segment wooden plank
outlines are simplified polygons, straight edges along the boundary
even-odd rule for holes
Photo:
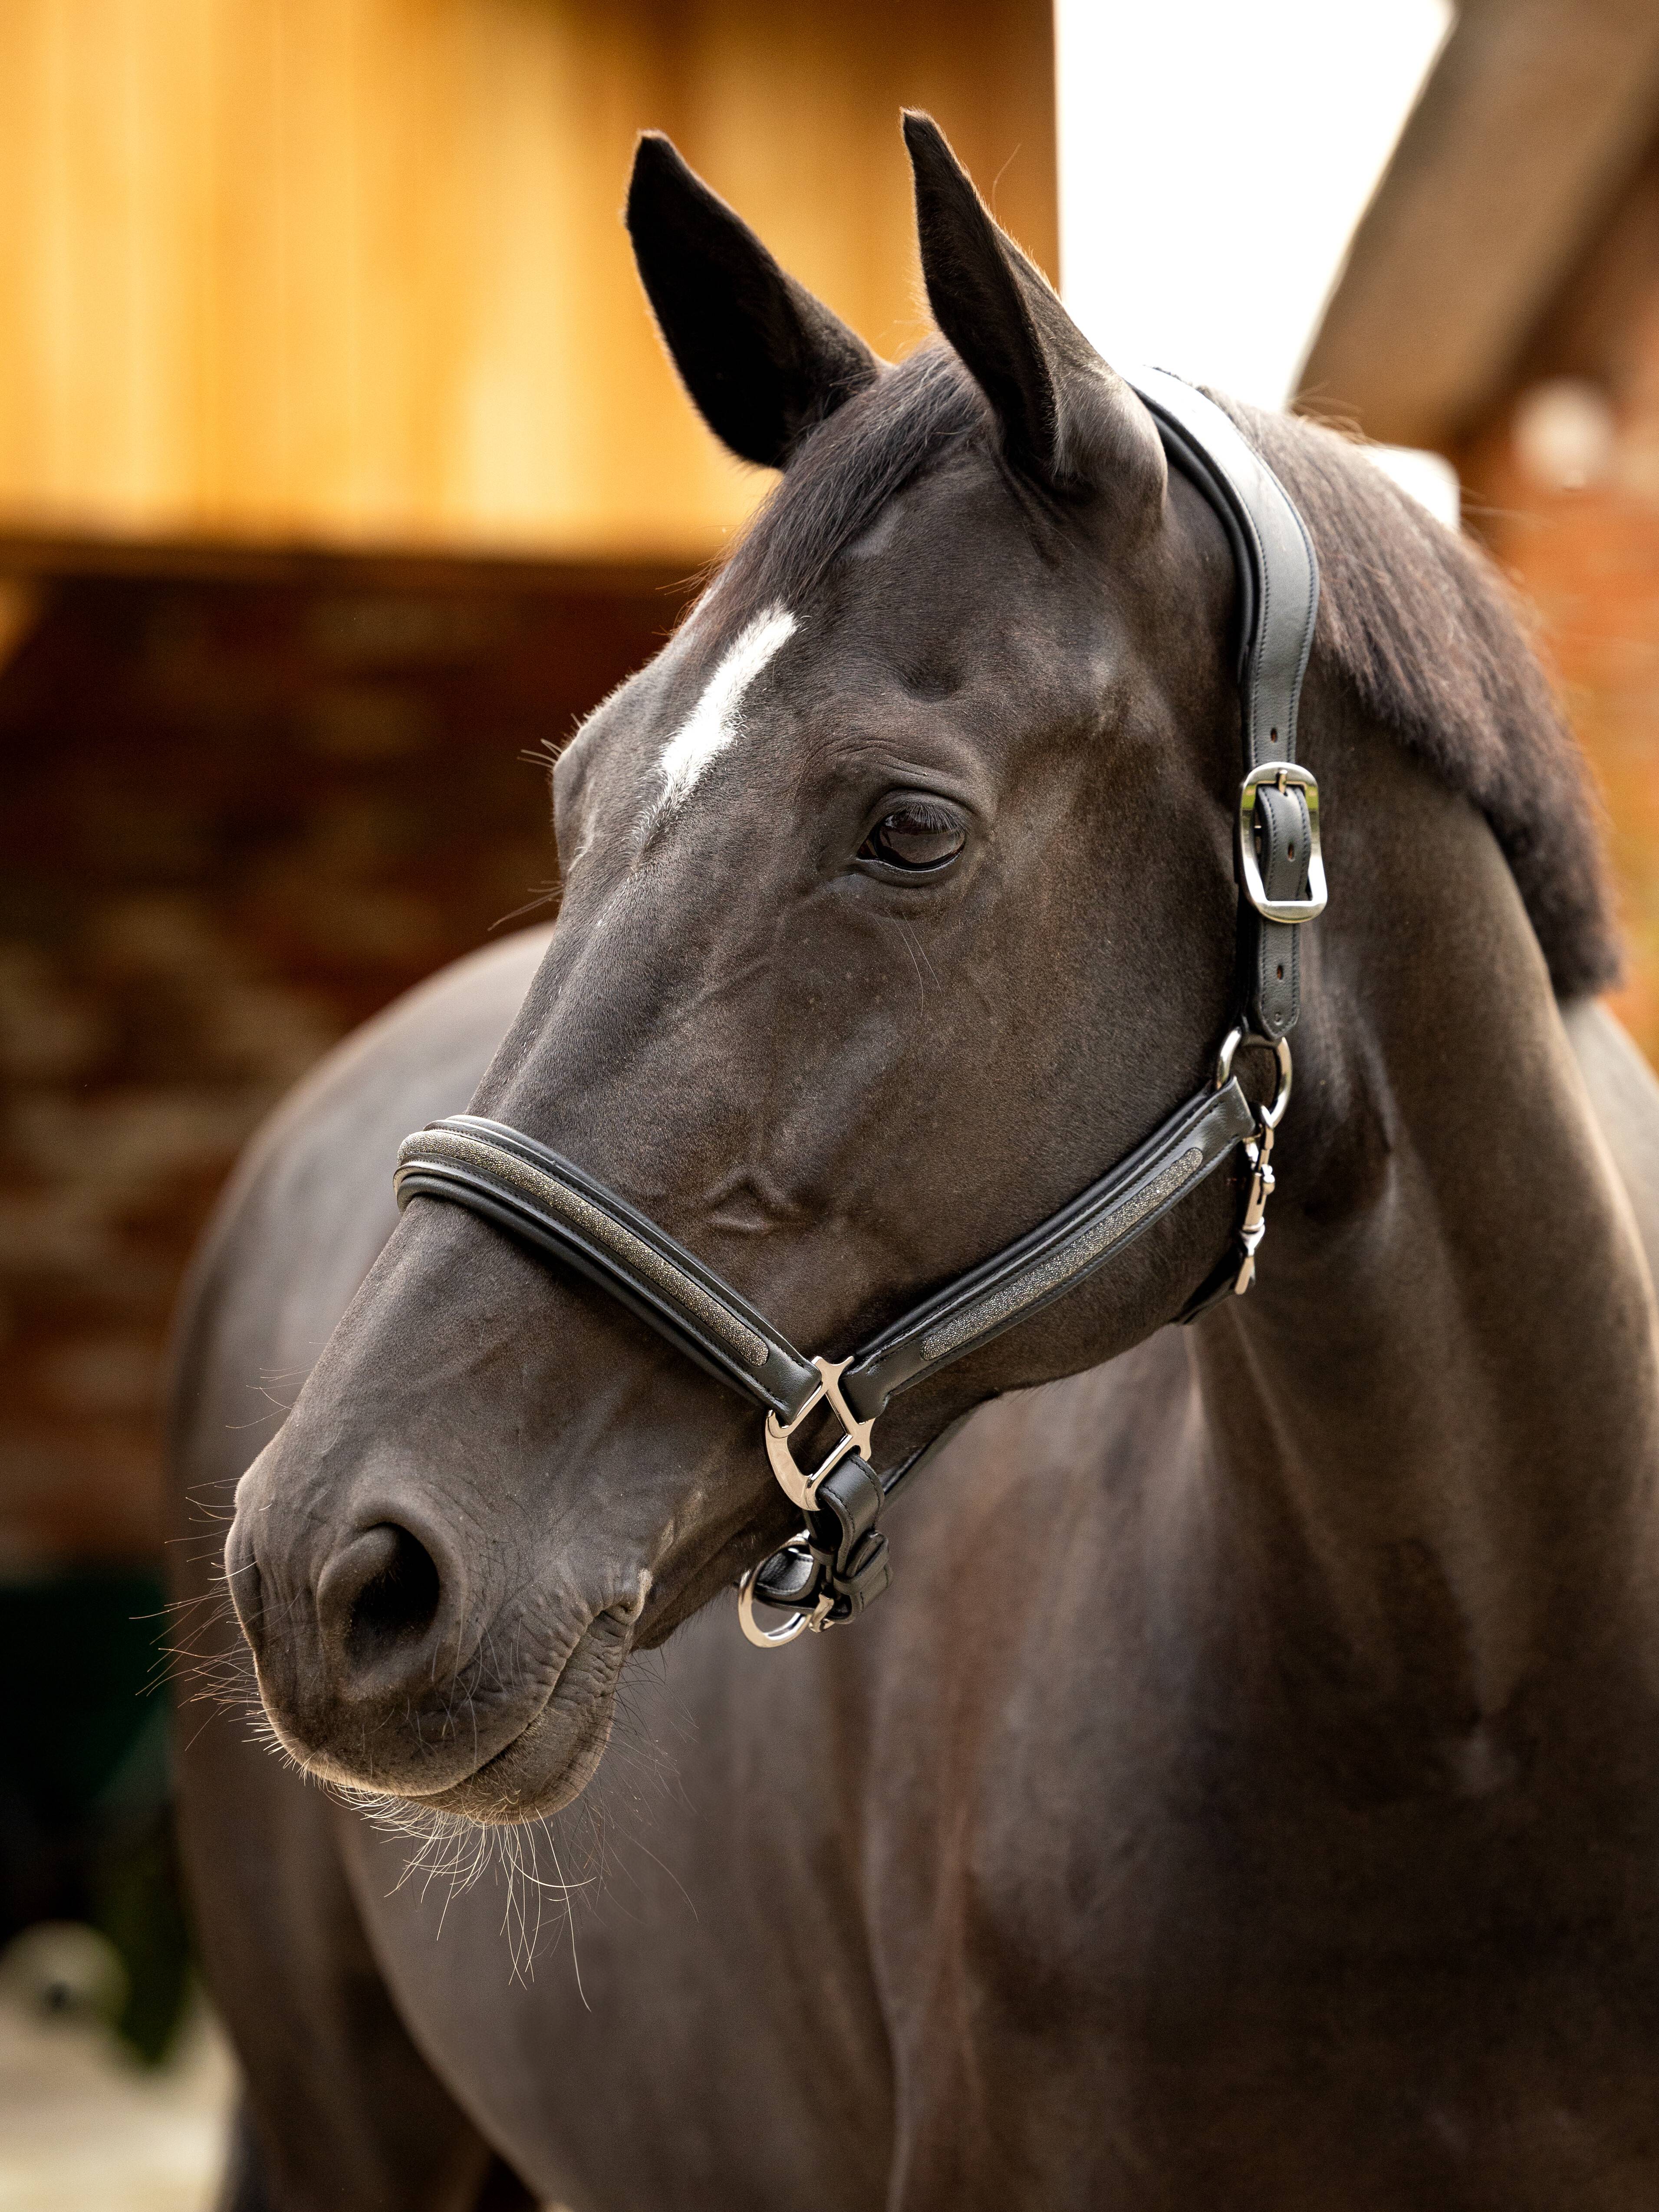
[[[724,457],[689,414],[650,328],[617,218],[635,131],[663,126],[802,276],[890,353],[921,335],[907,171],[896,125],[902,103],[932,106],[1024,242],[1053,267],[1054,222],[1051,24],[1041,0],[637,0],[605,9],[579,0],[8,0],[0,22],[0,530],[27,535],[514,548],[564,559],[702,559],[748,510],[765,482]]]

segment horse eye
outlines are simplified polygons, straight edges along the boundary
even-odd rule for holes
[[[915,872],[940,869],[957,856],[965,842],[966,830],[959,817],[942,805],[915,799],[902,802],[882,818],[860,848],[860,857],[878,860],[899,869]]]

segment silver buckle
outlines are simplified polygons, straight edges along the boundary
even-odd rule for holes
[[[1317,781],[1311,771],[1298,764],[1267,762],[1249,770],[1240,786],[1237,826],[1238,855],[1247,896],[1255,910],[1266,920],[1297,925],[1317,918],[1328,903],[1328,887],[1322,860]],[[1308,862],[1308,896],[1298,900],[1273,901],[1268,898],[1255,847],[1255,818],[1257,794],[1263,787],[1302,790],[1307,805],[1310,834]]]
[[[772,1411],[766,1413],[764,1425],[765,1449],[774,1474],[788,1498],[804,1512],[810,1512],[815,1505],[817,1489],[823,1479],[853,1451],[869,1459],[873,1419],[860,1422],[854,1418],[840,1389],[840,1377],[852,1363],[851,1358],[836,1364],[815,1357],[811,1363],[820,1376],[819,1384],[786,1426]],[[808,1416],[827,1401],[841,1423],[843,1433],[811,1474],[805,1474],[793,1459],[789,1441]]]
[[[764,1420],[765,1448],[774,1474],[787,1497],[804,1514],[813,1510],[819,1486],[827,1476],[853,1452],[870,1459],[873,1419],[856,1420],[840,1389],[840,1378],[853,1360],[830,1363],[819,1357],[811,1362],[820,1377],[818,1385],[786,1425],[770,1411]],[[823,1593],[811,1610],[792,1609],[774,1626],[762,1623],[756,1613],[756,1583],[763,1561],[746,1571],[738,1582],[739,1620],[743,1633],[750,1643],[764,1649],[775,1649],[792,1642],[805,1631],[821,1632],[833,1607],[833,1595]],[[812,1412],[827,1402],[842,1425],[842,1433],[811,1474],[804,1472],[793,1458],[790,1440]],[[804,1535],[790,1540],[782,1550],[805,1552],[807,1540]]]

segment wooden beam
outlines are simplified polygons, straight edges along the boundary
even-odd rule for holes
[[[594,561],[366,542],[336,545],[247,542],[205,537],[149,538],[137,535],[37,534],[0,529],[0,588],[27,589],[75,579],[139,580],[272,586],[317,591],[369,590],[464,597],[514,596],[662,595],[667,621],[690,597],[696,578],[681,563],[626,559]],[[0,611],[0,657],[4,652],[4,615]]]
[[[1352,421],[1377,441],[1448,450],[1492,400],[1592,228],[1634,170],[1659,121],[1659,7],[1651,0],[1474,0],[1462,12],[1358,231],[1299,377],[1296,404],[1304,411]]]

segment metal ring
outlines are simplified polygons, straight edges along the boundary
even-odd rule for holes
[[[1218,1091],[1224,1087],[1231,1075],[1234,1058],[1237,1050],[1255,1048],[1273,1052],[1277,1063],[1277,1081],[1274,1097],[1268,1109],[1255,1109],[1261,1127],[1275,1130],[1283,1118],[1291,1094],[1292,1077],[1291,1054],[1287,1037],[1274,1039],[1235,1026],[1224,1041],[1218,1055],[1215,1086]]]
[[[760,1567],[767,1563],[763,1560],[744,1572],[738,1584],[739,1620],[743,1634],[751,1644],[763,1650],[778,1649],[793,1642],[808,1627],[811,1616],[808,1612],[793,1609],[776,1629],[768,1629],[757,1621],[755,1610],[754,1586]]]

